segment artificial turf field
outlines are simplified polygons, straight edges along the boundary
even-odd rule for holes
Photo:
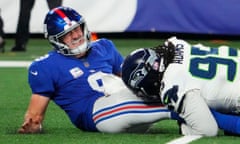
[[[31,93],[27,81],[27,68],[10,68],[0,67],[0,144],[44,144],[111,144],[163,144],[182,136],[178,134],[178,127],[176,122],[171,120],[166,120],[156,123],[147,134],[109,134],[88,132],[84,132],[74,127],[63,111],[60,110],[55,104],[51,102],[47,111],[43,126],[45,131],[41,134],[23,135],[15,133],[23,121],[23,117],[27,108]],[[27,46],[27,52],[22,52],[16,53],[10,52],[10,49],[13,45],[13,39],[5,39],[7,40],[5,53],[0,53],[0,61],[7,60],[12,60],[16,61],[27,60],[31,61],[36,58],[46,53],[51,47],[46,40],[40,39],[30,39],[30,40]],[[156,39],[112,39],[119,51],[125,56],[131,51],[137,48],[154,46],[162,43],[162,40]],[[198,144],[240,144],[240,137],[228,136],[224,136],[222,131],[219,131],[219,135],[217,137],[207,138],[202,138],[191,143]],[[237,48],[240,48],[240,41],[221,41],[217,40],[193,41],[191,39],[190,43],[201,43],[212,46],[227,45]]]

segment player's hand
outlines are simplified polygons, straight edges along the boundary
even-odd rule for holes
[[[18,129],[18,133],[24,134],[28,134],[41,133],[42,131],[42,127],[41,123],[37,121],[35,122],[31,119],[27,120],[26,120],[21,127],[21,128]]]

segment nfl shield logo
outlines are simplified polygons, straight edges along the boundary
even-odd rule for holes
[[[70,72],[73,77],[76,78],[81,77],[79,76],[83,75],[83,71],[78,67],[77,67],[70,69]]]

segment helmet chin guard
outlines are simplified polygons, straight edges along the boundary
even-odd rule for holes
[[[77,47],[73,49],[69,49],[70,53],[74,55],[81,54],[87,52],[87,51],[89,48],[87,41],[84,41],[84,43]]]

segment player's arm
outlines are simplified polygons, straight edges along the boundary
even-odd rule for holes
[[[48,97],[42,96],[38,94],[32,94],[29,105],[24,118],[24,121],[21,127],[19,128],[18,133],[40,133],[42,130],[42,122],[44,118],[44,115],[46,111],[48,104],[50,100]]]

